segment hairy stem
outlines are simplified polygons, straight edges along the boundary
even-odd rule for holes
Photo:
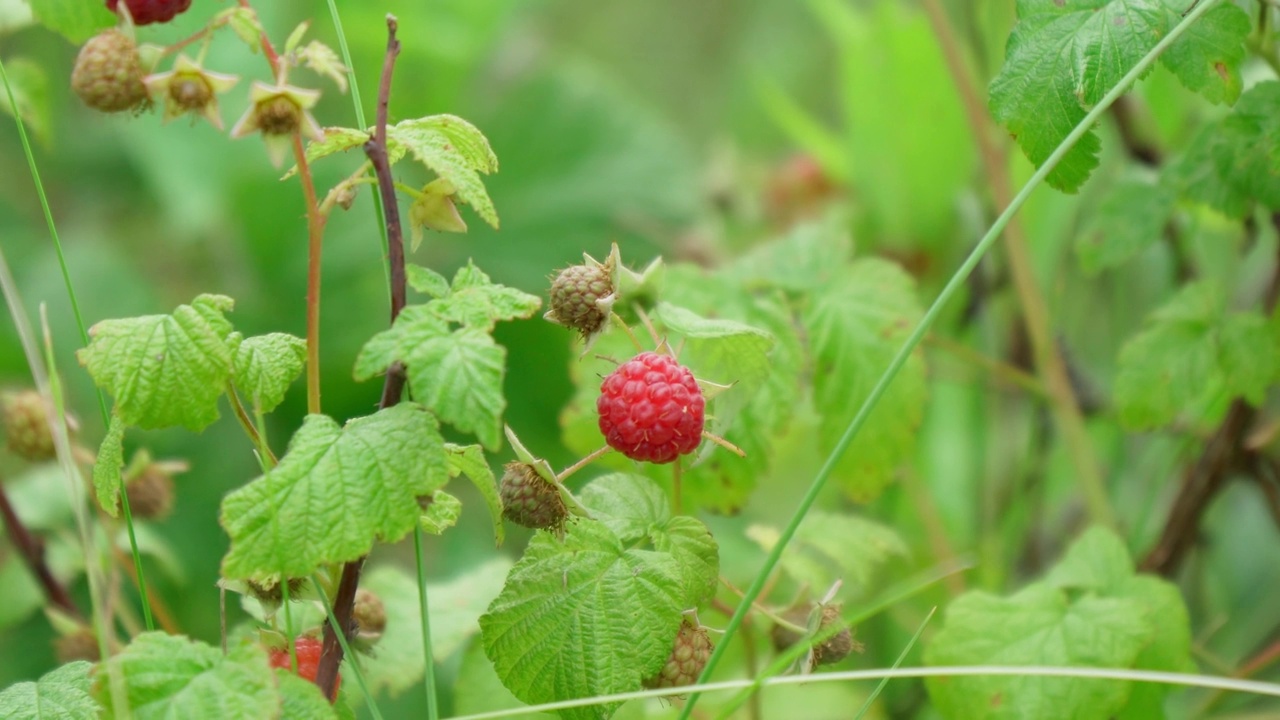
[[[320,300],[322,243],[326,218],[320,211],[313,179],[302,142],[300,131],[294,131],[293,146],[305,199],[308,229],[308,264],[306,310],[307,387],[308,413],[316,414],[321,412],[320,374]]]
[[[374,168],[383,205],[387,230],[391,285],[391,320],[392,324],[405,305],[407,292],[402,226],[386,146],[386,131],[391,79],[400,44],[396,37],[397,23],[394,16],[387,15],[388,43],[379,90],[376,122],[374,134],[363,148]],[[337,633],[340,629],[345,638],[350,630],[354,599],[365,557],[345,564],[333,602],[333,621],[326,626],[321,661],[315,682],[327,697],[331,696],[343,655],[343,648]],[[386,374],[380,407],[385,409],[399,403],[403,391],[405,376],[403,364],[395,363]],[[429,696],[428,703],[434,703],[434,698]]]

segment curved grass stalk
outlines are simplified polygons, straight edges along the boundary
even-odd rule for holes
[[[1196,674],[1102,668],[1039,666],[940,666],[850,671],[776,677],[767,679],[763,685],[774,686],[838,682],[916,678],[975,677],[1046,677],[1138,682],[1248,693],[1280,698],[1280,684]],[[638,691],[458,716],[448,720],[496,720],[625,701],[669,697],[672,689]],[[753,680],[733,680],[692,686],[687,689],[700,693],[744,689],[754,684]]]
[[[56,254],[65,287],[84,347],[89,344],[88,333],[69,272],[64,253],[26,129],[4,65],[0,61],[0,80],[4,86],[28,165]],[[120,496],[138,585],[140,601],[147,630],[155,629],[144,570],[133,524],[131,510],[126,493],[121,492]],[[78,511],[77,519],[84,544],[85,557],[90,558],[87,527],[88,516]],[[94,386],[104,428],[109,425],[109,413],[103,391]],[[77,494],[73,487],[71,496],[78,508],[85,501],[82,494]],[[28,363],[39,363],[39,352],[33,356],[28,351]],[[76,469],[68,448],[69,465],[66,470]],[[19,305],[14,305],[12,301],[10,305],[14,312],[16,323]],[[37,366],[31,365],[33,376],[38,374]],[[48,387],[40,390],[48,398]],[[16,297],[16,285],[11,289]],[[74,477],[79,478],[78,468]],[[34,341],[34,335],[26,340]],[[8,275],[7,264],[4,273]],[[102,657],[108,657],[104,650]],[[77,481],[74,486],[81,487]]]
[[[944,287],[890,363],[818,472],[788,524],[784,529],[726,628],[724,638],[712,654],[699,679],[703,682],[710,678],[731,639],[760,593],[766,580],[840,460],[896,376],[951,298],[956,294],[981,259],[1000,236],[1011,219],[1071,148],[1087,133],[1114,102],[1153,65],[1159,56],[1203,15],[1218,4],[1218,0],[1204,0],[1193,9],[1163,38],[1090,110],[1031,177],[996,220]],[[687,720],[700,697],[696,692],[690,695],[679,716],[679,720]]]

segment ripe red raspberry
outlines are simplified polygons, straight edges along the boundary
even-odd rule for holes
[[[178,14],[187,10],[191,4],[191,0],[124,0],[135,25],[143,25],[167,22]],[[106,7],[113,12],[118,12],[119,0],[106,0]]]
[[[318,672],[323,645],[322,641],[316,637],[297,637],[295,643],[297,663],[297,674],[304,679],[314,683]],[[269,661],[271,667],[289,670],[291,666],[290,656],[287,648],[271,649]],[[341,681],[339,674],[334,686],[333,695],[330,700],[336,699]]]
[[[663,668],[654,676],[645,680],[643,684],[647,687],[653,689],[674,688],[689,685],[695,682],[705,667],[714,647],[705,629],[696,627],[686,620],[682,624],[674,641],[672,650]]]
[[[705,418],[705,399],[691,372],[672,357],[644,351],[622,365],[604,380],[597,403],[599,427],[609,446],[635,460],[662,464],[674,461],[678,456],[692,452],[700,444]]]

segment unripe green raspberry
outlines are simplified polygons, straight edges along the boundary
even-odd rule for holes
[[[555,531],[562,527],[567,516],[567,510],[557,488],[537,473],[531,464],[519,462],[511,462],[506,465],[500,488],[504,517],[517,524],[529,528]]]
[[[547,318],[564,326],[579,330],[585,337],[601,330],[608,321],[608,303],[615,290],[613,286],[609,269],[601,266],[587,264],[570,266],[559,273],[553,282],[550,293],[550,311]]]
[[[145,74],[135,41],[125,33],[113,28],[105,31],[90,39],[81,49],[72,73],[71,84],[74,91],[86,105],[104,112],[117,112],[140,108],[150,101],[143,80]]]
[[[654,676],[644,681],[645,687],[653,689],[674,688],[686,686],[694,683],[700,675],[707,663],[714,647],[710,640],[706,630],[695,626],[686,619],[681,625],[674,642],[671,653],[661,670]]]
[[[15,454],[29,461],[38,462],[50,459],[55,456],[55,447],[48,423],[48,416],[45,404],[40,394],[34,390],[26,390],[4,395],[2,402],[3,423],[6,435],[8,448]]]

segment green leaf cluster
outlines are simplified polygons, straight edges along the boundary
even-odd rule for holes
[[[653,304],[652,318],[698,379],[731,386],[715,395],[708,405],[708,429],[746,451],[744,459],[707,442],[681,477],[685,504],[730,513],[740,509],[761,477],[766,477],[784,434],[816,436],[818,452],[829,452],[922,312],[912,278],[895,264],[877,258],[853,259],[851,241],[836,219],[801,224],[777,241],[759,246],[716,273],[683,263],[650,274],[638,297]],[[864,501],[878,496],[914,448],[914,432],[922,420],[926,394],[923,354],[915,354],[908,362],[835,473],[850,497]],[[575,395],[561,417],[567,446],[585,454],[603,445],[595,408],[601,377],[611,370],[609,363],[588,361],[574,362]],[[594,355],[623,359],[636,352],[622,332],[607,333],[593,348]],[[669,467],[640,468],[662,484],[671,483]],[[619,469],[635,467],[621,456],[606,456],[599,462]],[[634,297],[623,283],[624,304]]]
[[[955,599],[946,609],[943,626],[925,649],[925,663],[936,666],[977,665],[1040,665],[1185,671],[1191,666],[1189,621],[1183,601],[1175,585],[1154,576],[1136,574],[1122,541],[1109,530],[1094,527],[1077,540],[1045,578],[1006,598],[974,590]],[[1157,686],[1087,679],[1042,677],[957,677],[926,679],[926,686],[939,711],[948,719],[1050,717],[1135,719],[1164,717],[1161,702],[1165,689]]]
[[[1225,291],[1213,281],[1199,281],[1185,286],[1174,298],[1151,314],[1144,328],[1121,348],[1113,397],[1122,423],[1133,429],[1147,429],[1170,424],[1181,417],[1193,422],[1214,420],[1221,417],[1232,398],[1243,397],[1255,405],[1261,402],[1268,387],[1280,377],[1280,365],[1276,353],[1277,343],[1276,328],[1256,311],[1228,311]]]
[[[486,448],[495,449],[501,441],[501,416],[507,404],[501,389],[505,371],[506,350],[493,341],[492,332],[496,322],[531,317],[541,305],[541,299],[515,289],[492,283],[487,275],[470,263],[456,272],[448,291],[424,303],[406,306],[390,329],[375,335],[362,349],[355,363],[355,379],[362,380],[381,374],[398,361],[405,366],[411,394],[440,418],[463,432],[475,434]],[[432,292],[442,292],[442,279],[421,267],[415,271],[415,286],[430,288]]]
[[[1033,164],[1041,165],[1091,108],[1177,23],[1187,4],[1173,0],[1017,0],[1018,21],[1007,43],[1005,63],[990,85],[990,108],[994,118],[1008,129]],[[1244,42],[1251,28],[1247,14],[1229,1],[1210,10],[1192,30],[1178,39],[1161,58],[1161,63],[1187,87],[1216,103],[1234,103],[1241,90],[1240,68],[1245,56]],[[1098,164],[1099,138],[1089,132],[1067,154],[1047,178],[1050,185],[1065,192],[1076,192]]]
[[[474,125],[459,117],[447,113],[406,120],[387,126],[387,150],[389,162],[393,164],[409,155],[451,184],[457,197],[471,206],[484,221],[496,229],[500,221],[481,176],[498,171],[498,161],[486,138]],[[374,129],[364,130],[336,127],[325,129],[325,139],[308,144],[306,155],[309,162],[361,146],[370,139]],[[284,177],[289,177],[297,171],[296,166]]]
[[[0,716],[9,720],[46,720],[52,718],[63,720],[96,720],[100,715],[98,706],[89,693],[91,681],[90,677],[91,663],[83,661],[75,661],[54,669],[36,681],[15,683],[0,693]]]
[[[522,702],[535,703],[636,690],[663,665],[686,610],[698,607],[711,598],[719,573],[717,544],[701,521],[685,516],[672,516],[664,491],[646,477],[619,473],[598,478],[584,488],[579,500],[590,509],[594,519],[578,519],[569,524],[562,543],[550,533],[537,533],[524,555],[511,570],[502,591],[479,620],[484,648],[503,684]],[[561,711],[569,720],[609,717],[620,704]]]
[[[104,320],[89,329],[91,342],[76,354],[97,385],[113,397],[112,419],[98,455],[93,477],[102,508],[114,516],[121,482],[125,428],[156,429],[180,426],[198,433],[219,418],[218,402],[228,390],[247,395],[260,412],[269,412],[282,401],[285,393],[304,368],[305,343],[300,339],[280,332],[247,339],[235,331],[225,316],[235,306],[231,297],[203,294],[169,314]]]

